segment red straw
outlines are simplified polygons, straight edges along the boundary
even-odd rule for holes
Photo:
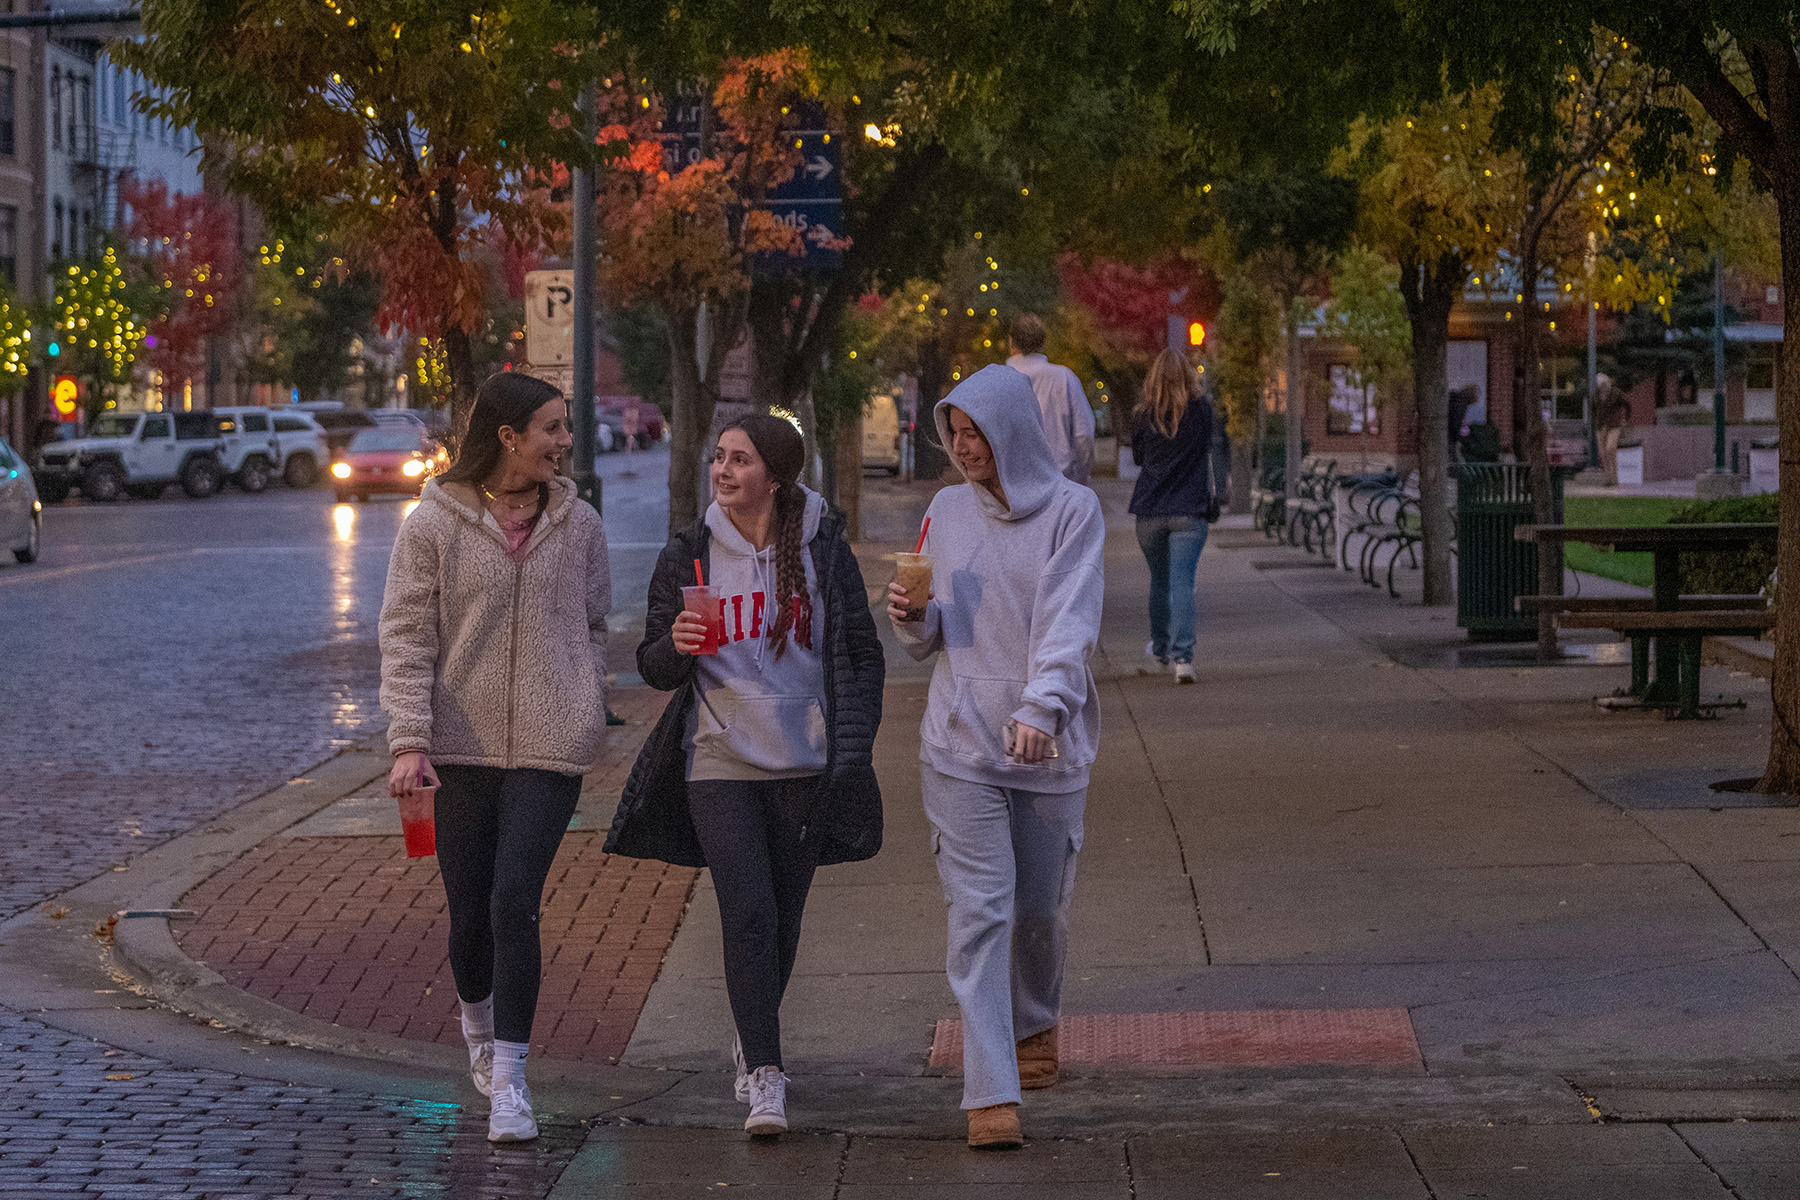
[[[925,519],[914,554],[921,553],[924,541],[930,525],[930,518],[928,515]]]
[[[697,586],[704,586],[704,582],[700,559],[696,558],[694,564]]]

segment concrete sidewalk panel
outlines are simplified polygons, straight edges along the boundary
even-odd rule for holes
[[[749,1139],[739,1130],[710,1131],[613,1125],[596,1126],[551,1193],[552,1198],[607,1195],[610,1188],[633,1197],[663,1195],[689,1197],[714,1189],[760,1186],[772,1196],[819,1197],[829,1200],[841,1166],[845,1145],[844,1137],[794,1134],[767,1141]]]
[[[1782,959],[1791,969],[1800,975],[1800,907],[1795,904],[1800,884],[1800,873],[1792,861],[1714,861],[1702,869],[1705,878],[1731,907]]]
[[[1731,1195],[1683,1139],[1665,1125],[1585,1125],[1406,1130],[1403,1138],[1437,1197],[1490,1197],[1505,1200],[1724,1200]]]
[[[1800,1059],[1800,984],[1774,954],[1758,951],[1648,968],[1626,961],[1589,963],[1591,976],[1543,985],[1494,989],[1492,994],[1465,1001],[1417,1006],[1413,1011],[1414,1027],[1433,1072],[1488,1072],[1520,1069],[1592,1070],[1725,1069],[1732,1063],[1753,1074],[1774,1070],[1789,1074]]]
[[[858,1184],[842,1186],[837,1193],[837,1200],[1130,1200],[1135,1195],[1127,1183],[1040,1181],[1026,1184],[1010,1183],[986,1183],[974,1184],[932,1183],[909,1185]],[[965,1155],[979,1153],[963,1149]]]
[[[1717,861],[1800,862],[1800,808],[1762,809],[1745,808],[1714,811],[1663,811],[1634,814],[1634,818],[1670,846],[1676,854],[1703,867]]]
[[[1397,1134],[1384,1130],[1301,1133],[1278,1138],[1208,1135],[1159,1139],[1135,1138],[1129,1144],[1135,1196],[1142,1200],[1167,1200],[1204,1195],[1210,1200],[1237,1200],[1244,1197],[1277,1197],[1292,1200],[1426,1200],[1428,1194]]]
[[[1714,1171],[1724,1179],[1740,1200],[1790,1200],[1800,1192],[1800,1122],[1778,1123],[1715,1123],[1678,1125],[1676,1131]]]
[[[845,1186],[879,1184],[913,1187],[928,1185],[1037,1184],[1060,1182],[1108,1182],[1124,1185],[1128,1182],[1125,1148],[1116,1141],[1033,1139],[1018,1153],[986,1154],[962,1152],[956,1145],[881,1138],[857,1138],[851,1142],[840,1180]]]
[[[1377,962],[1612,957],[1625,955],[1716,954],[1761,949],[1760,942],[1689,867],[1679,864],[1596,864],[1591,865],[1371,871],[1313,871],[1213,864],[1196,879],[1214,962]]]

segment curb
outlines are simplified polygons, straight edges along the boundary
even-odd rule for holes
[[[1772,680],[1774,667],[1774,647],[1772,643],[1753,638],[1737,637],[1707,637],[1702,642],[1704,661],[1767,680]]]

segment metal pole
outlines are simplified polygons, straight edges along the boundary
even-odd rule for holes
[[[570,400],[574,439],[572,474],[580,496],[599,510],[601,506],[600,483],[594,471],[596,434],[594,348],[595,318],[594,292],[596,257],[595,230],[595,170],[590,160],[578,159],[571,172],[572,200],[574,297],[572,305],[574,330]],[[597,130],[597,99],[593,83],[584,85],[579,104],[587,134],[587,151],[591,154]]]
[[[1713,264],[1714,302],[1713,351],[1714,393],[1713,397],[1715,473],[1726,473],[1725,453],[1726,435],[1724,381],[1725,374],[1723,280],[1722,255],[1715,252]]]
[[[1587,312],[1587,397],[1585,404],[1589,463],[1593,466],[1600,466],[1597,437],[1596,410],[1598,379],[1597,350],[1597,306],[1594,295],[1594,285],[1597,262],[1596,248],[1597,236],[1590,231],[1586,258],[1587,288],[1586,304]]]

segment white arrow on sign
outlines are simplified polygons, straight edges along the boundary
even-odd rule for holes
[[[824,155],[815,155],[805,164],[805,173],[816,180],[821,180],[828,176],[833,170],[833,165]]]

